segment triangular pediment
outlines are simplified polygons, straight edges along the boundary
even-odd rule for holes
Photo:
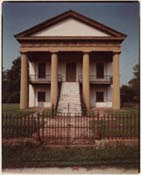
[[[111,36],[105,32],[104,32],[93,27],[86,24],[84,24],[84,23],[72,18],[69,18],[65,20],[53,25],[54,26],[51,26],[35,33],[30,36],[34,36],[36,37],[49,36],[98,36],[102,37]]]
[[[121,37],[125,38],[127,36],[126,35],[115,30],[96,21],[80,14],[74,11],[70,10],[46,21],[27,30],[16,35],[15,36],[17,39],[29,37],[35,38],[42,37],[62,37],[66,36],[69,37],[73,37],[77,36],[79,37],[83,37],[83,38],[88,36],[91,37],[102,37],[106,38],[113,37],[119,38]]]

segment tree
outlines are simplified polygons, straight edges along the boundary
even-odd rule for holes
[[[17,59],[16,59],[12,62],[12,66],[10,70],[3,70],[2,73],[2,99],[3,103],[19,103],[20,95],[20,74],[21,60],[19,56]]]
[[[139,101],[139,82],[140,84],[139,79],[139,64],[138,64],[134,66],[133,69],[133,73],[134,77],[128,82],[128,85],[122,85],[121,90],[121,99],[123,103],[126,102],[138,103]]]
[[[134,78],[132,79],[128,82],[129,86],[129,88],[130,86],[133,91],[134,91],[134,95],[133,99],[135,102],[139,102],[139,82],[140,84],[139,79],[139,64],[138,64],[134,66],[133,69],[134,73],[133,71],[134,75]]]

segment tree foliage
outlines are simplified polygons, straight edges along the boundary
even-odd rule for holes
[[[21,60],[19,56],[17,59],[16,59],[12,62],[12,66],[10,70],[3,70],[2,73],[2,99],[3,103],[19,103],[20,95],[20,74]]]
[[[138,103],[139,101],[139,87],[140,83],[139,76],[140,78],[139,73],[139,64],[136,64],[133,68],[133,77],[128,83],[128,85],[123,85],[121,88],[122,101],[125,102]]]

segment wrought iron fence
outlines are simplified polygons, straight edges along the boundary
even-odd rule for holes
[[[129,114],[127,113],[108,114],[90,113],[86,115],[76,114],[72,117],[69,113],[63,114],[53,114],[50,110],[50,113],[45,112],[41,114],[36,114],[38,115],[31,114],[24,116],[13,116],[5,114],[3,115],[2,124],[2,134],[3,138],[19,138],[26,137],[38,139],[42,141],[46,142],[46,144],[65,145],[81,145],[94,144],[95,139],[119,139],[138,138],[138,131],[139,127],[138,120],[138,114],[136,113]]]

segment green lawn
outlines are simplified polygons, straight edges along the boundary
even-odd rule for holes
[[[35,111],[34,111],[30,109],[24,110],[20,110],[19,108],[19,104],[3,104],[2,107],[2,134],[3,138],[7,138],[24,137],[31,137],[33,133],[37,130],[37,126],[36,121],[32,115]]]
[[[114,114],[112,114],[107,117],[99,118],[99,120],[98,121],[95,117],[94,119],[90,124],[93,129],[93,132],[96,137],[103,138],[115,138],[119,137],[124,138],[134,138],[138,137],[139,131],[139,117],[136,113],[132,114],[123,113],[125,114],[119,113],[121,114],[116,113]]]
[[[37,132],[38,128],[37,121],[33,116],[32,114],[27,116],[26,115],[24,116],[18,115],[20,116],[11,117],[11,115],[3,115],[2,124],[2,137],[5,138],[9,138],[7,139],[14,138],[29,137],[31,138],[34,133]]]
[[[10,167],[14,168],[19,167],[37,167],[58,166],[84,166],[105,165],[103,164],[110,165],[126,165],[133,166],[138,165],[139,161],[139,153],[138,146],[136,145],[129,146],[119,145],[115,147],[116,146],[107,146],[103,148],[101,147],[98,148],[94,147],[88,147],[84,148],[78,147],[67,147],[69,148],[61,147],[57,147],[59,148],[52,147],[50,148],[45,145],[34,145],[30,143],[27,143],[29,144],[13,146],[15,145],[3,145],[2,159],[3,161],[3,168]]]
[[[137,113],[138,115],[139,111],[139,108],[135,108],[131,107],[133,108],[129,107],[131,108],[127,107],[126,108],[122,108],[119,110],[105,110],[105,113],[111,114],[115,114],[128,113]]]
[[[13,104],[15,103],[11,104],[13,103],[9,104],[2,104],[2,113],[12,114],[11,115],[11,116],[20,115],[22,115],[32,113],[34,112],[32,109],[22,110],[19,109],[19,104]]]

